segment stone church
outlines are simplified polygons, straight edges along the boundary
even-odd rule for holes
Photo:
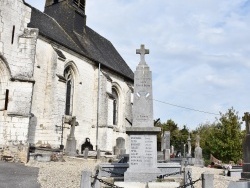
[[[83,144],[88,137],[95,150],[96,146],[101,150],[112,152],[118,137],[126,138],[125,127],[130,125],[126,119],[131,120],[132,113],[133,73],[129,67],[114,47],[111,42],[86,25],[85,0],[46,0],[44,13],[40,11],[21,0],[0,0],[0,148],[8,148],[12,153],[28,146],[58,148],[62,145],[66,146],[66,141],[71,129],[71,120],[74,116],[78,126],[75,127],[74,135],[76,140],[76,148],[80,151]]]

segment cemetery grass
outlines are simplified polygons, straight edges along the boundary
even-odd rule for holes
[[[102,162],[94,159],[80,159],[76,158],[64,157],[65,162],[44,162],[30,161],[26,166],[38,167],[39,169],[38,181],[42,188],[80,188],[81,174],[82,170],[87,170],[95,172],[95,167]],[[194,181],[200,178],[202,173],[206,171],[214,174],[214,188],[225,188],[229,186],[230,181],[238,181],[239,178],[223,176],[223,170],[221,169],[210,168],[204,167],[205,168],[196,167],[192,166],[192,180]],[[202,188],[201,181],[199,181],[193,185],[196,188]]]

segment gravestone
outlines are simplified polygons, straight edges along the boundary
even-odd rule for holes
[[[164,149],[163,152],[163,158],[165,162],[168,161],[170,161],[170,149]]]
[[[174,147],[175,146],[171,145],[171,152],[170,150],[171,156],[175,157],[174,156]]]
[[[161,142],[161,151],[163,151],[163,160],[165,161],[169,161],[170,159],[170,131],[164,131]]]
[[[124,182],[147,182],[156,180],[157,175],[159,175],[160,171],[157,167],[157,135],[160,131],[160,127],[154,127],[153,115],[152,80],[152,74],[148,66],[145,61],[145,54],[149,54],[149,50],[145,49],[143,44],[140,49],[135,52],[141,55],[141,60],[136,69],[134,77],[134,93],[133,116],[133,127],[126,127],[126,132],[129,136],[130,144],[130,148],[129,167],[124,176]]]
[[[194,165],[197,166],[204,167],[204,161],[202,155],[202,148],[200,146],[200,137],[198,134],[196,137],[196,141],[195,156],[195,160]]]
[[[70,133],[67,139],[65,151],[66,155],[72,156],[76,156],[76,140],[74,135],[75,129],[76,124],[77,126],[76,117],[74,116],[71,118],[70,119],[69,123],[71,126]]]
[[[88,157],[89,150],[90,149],[86,148],[84,150],[84,159],[87,159]]]
[[[187,140],[188,149],[187,156],[187,157],[191,157],[191,142],[190,133],[189,136]]]
[[[241,174],[241,178],[249,180],[250,178],[250,116],[249,112],[245,112],[244,114],[243,121],[245,121],[246,129],[246,134],[245,138],[243,142],[243,172]]]
[[[118,156],[122,155],[126,153],[125,144],[125,139],[121,137],[118,137],[116,140],[116,146],[114,148],[114,154]]]
[[[170,149],[170,131],[164,131],[164,133],[162,137],[161,146],[161,151],[163,151],[165,149]]]

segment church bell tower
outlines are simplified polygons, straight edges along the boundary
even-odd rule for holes
[[[85,14],[85,10],[86,0],[46,0],[45,7],[45,8],[49,6],[54,5],[63,1],[67,1],[68,4],[72,4],[72,5],[80,10]]]
[[[46,0],[45,8],[44,13],[55,19],[60,25],[63,29],[69,31],[70,33],[70,30],[75,32],[81,35],[85,32],[86,21],[85,8],[86,4],[86,0]]]

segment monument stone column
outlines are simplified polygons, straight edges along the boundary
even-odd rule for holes
[[[245,121],[246,129],[246,136],[243,142],[243,172],[241,174],[241,178],[243,179],[247,179],[249,182],[250,176],[250,116],[249,112],[245,112],[244,114],[243,121]]]
[[[148,66],[145,61],[145,54],[149,54],[149,50],[145,49],[143,44],[140,49],[135,52],[141,55],[141,59],[136,69],[134,77],[134,93],[133,116],[133,120],[132,127],[127,127],[125,132],[129,135],[130,147],[129,167],[124,176],[124,182],[145,182],[154,181],[160,173],[160,171],[157,167],[157,135],[160,131],[160,127],[154,127],[153,114],[152,82],[152,74]]]

